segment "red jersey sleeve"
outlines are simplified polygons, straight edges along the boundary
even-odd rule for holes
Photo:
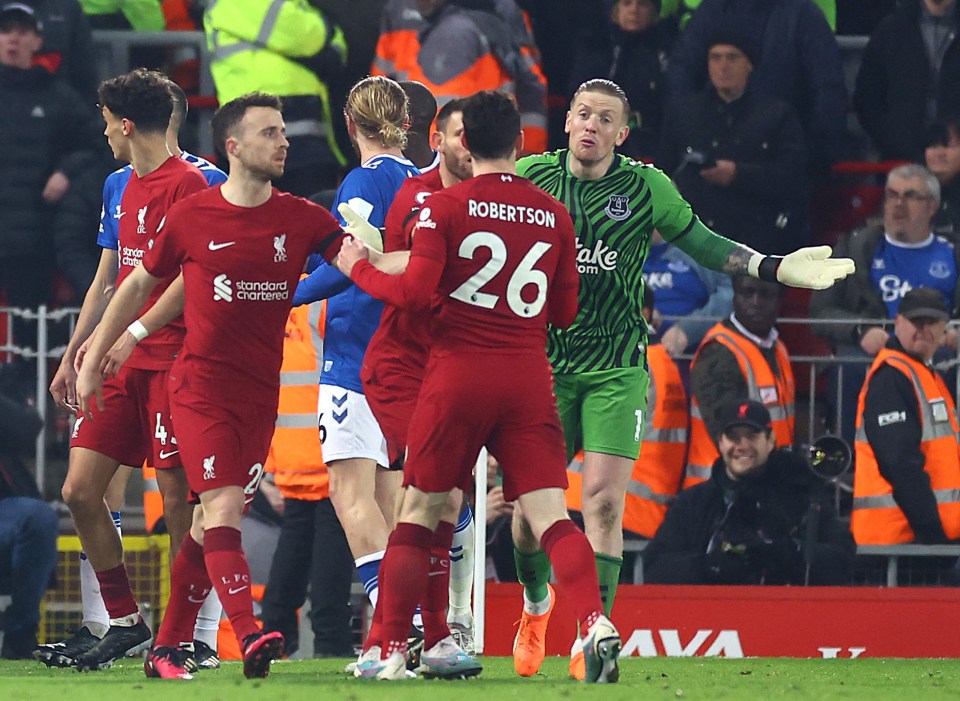
[[[312,217],[311,228],[314,233],[314,251],[322,256],[327,262],[332,264],[340,249],[345,236],[340,224],[328,210],[311,202],[304,200],[305,204],[309,205],[309,209],[304,215]]]
[[[557,208],[557,222],[561,248],[556,272],[548,293],[548,321],[555,326],[564,329],[572,324],[578,311],[579,276],[576,266],[576,237],[573,223],[567,211],[562,208]]]
[[[442,233],[444,216],[443,212],[431,212],[431,208],[425,207],[420,212],[418,223],[414,229],[410,260],[404,273],[397,275],[390,275],[380,271],[367,261],[358,261],[351,273],[351,278],[359,287],[372,296],[394,306],[413,311],[428,308],[438,287],[446,259],[446,240]]]

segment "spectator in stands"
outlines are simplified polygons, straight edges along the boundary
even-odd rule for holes
[[[666,0],[663,4],[662,14],[678,15],[681,22],[681,26],[685,26],[694,12],[700,5],[703,0]],[[837,27],[837,19],[838,9],[836,0],[812,0],[821,10],[824,14],[831,29],[835,31]],[[861,5],[861,0],[852,0]]]
[[[835,354],[846,357],[872,358],[887,345],[891,335],[880,320],[893,319],[905,294],[915,287],[928,287],[938,291],[955,318],[960,310],[960,254],[953,244],[932,232],[932,221],[938,210],[940,198],[940,183],[932,173],[921,165],[904,165],[891,170],[887,177],[882,224],[857,229],[839,240],[834,249],[834,255],[853,258],[857,272],[828,290],[814,292],[811,299],[810,314],[814,319],[850,321],[844,324],[814,324],[813,331],[831,344]],[[842,435],[852,442],[855,419],[853,398],[864,382],[866,364],[844,364],[842,379],[842,404],[834,409],[840,413]],[[943,353],[952,353],[958,347],[956,330],[949,330],[942,338]],[[841,379],[835,366],[831,371],[831,386],[827,401],[835,401],[837,384]]]
[[[165,19],[160,0],[78,0],[91,27],[97,29],[131,30],[142,31],[161,31],[165,29]]]
[[[940,206],[933,220],[932,228],[935,234],[945,236],[956,242],[960,237],[960,170],[960,118],[951,118],[937,121],[930,133],[925,152],[925,162],[927,167],[937,178],[940,184]]]
[[[684,488],[709,478],[717,453],[716,438],[723,428],[723,413],[740,398],[745,397],[763,404],[773,415],[776,446],[781,447],[792,445],[794,440],[794,414],[795,382],[788,351],[779,339],[775,323],[780,311],[782,288],[778,284],[745,277],[736,277],[733,282],[733,312],[728,319],[715,325],[706,335],[697,351],[691,366],[691,434]]]
[[[703,267],[684,251],[665,242],[659,233],[655,230],[643,270],[645,287],[655,294],[651,324],[656,330],[661,346],[672,357],[696,348],[715,321],[729,316],[732,309],[733,290],[730,276]],[[665,320],[663,316],[706,317],[706,320],[691,319]]]
[[[35,62],[62,78],[84,99],[93,102],[96,95],[98,80],[92,36],[90,26],[78,0],[22,0],[22,2],[8,3],[13,5],[22,4],[34,10],[43,31],[43,43],[35,58]]]
[[[5,388],[0,388],[0,508],[0,578],[11,597],[11,605],[5,610],[3,643],[0,657],[7,659],[29,659],[36,644],[41,600],[52,579],[56,563],[58,522],[55,512],[42,500],[37,485],[24,460],[34,447],[34,442],[43,422],[35,410]]]
[[[64,82],[33,61],[42,43],[41,26],[35,13],[28,6],[15,3],[0,8],[0,121],[9,126],[0,131],[0,150],[4,155],[0,170],[0,288],[6,290],[8,302],[13,306],[35,310],[41,304],[47,303],[51,287],[53,254],[52,246],[53,218],[56,207],[73,183],[100,174],[91,171],[102,148],[99,121],[93,107]],[[15,343],[35,348],[35,324],[18,320],[14,325]]]
[[[347,163],[333,133],[327,83],[339,76],[346,61],[347,47],[343,32],[327,15],[306,3],[295,0],[233,0],[209,4],[204,15],[204,28],[212,58],[211,69],[220,105],[253,90],[279,95],[283,100],[283,115],[286,126],[286,137],[290,144],[284,175],[273,184],[281,190],[304,197],[337,185],[339,168]]]
[[[659,21],[661,0],[615,0],[612,6],[610,20],[597,30],[587,35],[578,48],[572,69],[567,96],[571,97],[582,82],[599,77],[611,80],[623,88],[633,109],[629,121],[630,133],[619,151],[629,157],[650,161],[656,156],[662,120],[664,74],[667,68],[667,59],[678,34],[674,20]]]
[[[521,113],[525,153],[539,153],[547,147],[546,96],[546,81],[539,67],[539,55],[523,16],[514,0],[390,0],[384,9],[372,74],[421,82],[435,95],[441,107],[452,99],[468,96],[482,90],[502,90],[514,96]]]
[[[665,584],[746,584],[839,585],[850,583],[855,546],[848,530],[840,524],[824,484],[811,473],[799,455],[777,447],[776,426],[766,406],[751,399],[724,404],[716,437],[721,455],[712,463],[709,480],[679,494],[645,553],[645,582]]]
[[[732,25],[717,28],[704,55],[710,82],[704,91],[676,100],[667,111],[657,165],[671,174],[678,188],[707,226],[734,240],[757,249],[783,254],[806,244],[809,237],[808,213],[809,203],[805,188],[805,165],[807,154],[803,132],[793,109],[788,104],[753,87],[752,75],[759,52],[757,41],[744,26]]]
[[[311,622],[314,634],[314,657],[350,657],[354,654],[351,640],[349,603],[353,561],[347,541],[329,496],[329,477],[322,457],[316,417],[318,399],[324,302],[292,308],[286,326],[277,426],[265,465],[265,481],[276,485],[280,494],[281,528],[262,604],[264,631],[280,631],[285,637],[285,655],[293,655],[300,646],[297,610],[305,602],[309,583]]]
[[[960,116],[960,43],[957,38],[960,22],[955,0],[907,0],[880,22],[867,43],[856,79],[853,103],[861,124],[876,146],[882,159],[921,161],[928,131],[938,117]]]
[[[761,94],[781,99],[791,105],[799,117],[810,153],[808,165],[815,173],[838,159],[843,151],[847,101],[840,50],[823,13],[809,0],[703,0],[682,33],[670,58],[670,69],[667,75],[668,97],[670,101],[701,90],[707,82],[707,70],[703,59],[717,29],[730,23],[745,27],[745,33],[761,43],[751,77],[751,87]]]
[[[851,529],[857,544],[886,545],[901,543],[943,543],[960,537],[960,430],[952,393],[930,363],[943,342],[950,313],[941,291],[920,286],[905,293],[894,321],[894,333],[873,361],[858,400],[856,458]]]

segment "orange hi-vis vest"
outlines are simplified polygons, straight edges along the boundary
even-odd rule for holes
[[[496,2],[496,15],[453,5],[438,10],[438,17],[430,24],[417,12],[415,0],[393,0],[384,7],[380,34],[370,75],[383,75],[398,80],[416,80],[426,85],[441,107],[451,100],[468,96],[482,90],[499,90],[515,98],[520,111],[525,153],[540,153],[547,149],[547,82],[539,64],[539,56],[527,18],[512,3]]]
[[[945,535],[951,539],[960,537],[960,433],[955,404],[948,389],[940,376],[922,363],[897,350],[881,349],[869,370],[858,401],[855,447],[856,455],[851,530],[858,545],[885,545],[913,542],[915,537],[906,517],[894,498],[892,486],[881,475],[876,456],[868,440],[863,424],[866,396],[871,378],[880,367],[887,365],[903,373],[912,383],[917,399],[922,428],[920,449],[925,458],[924,470],[928,475]]]
[[[646,538],[652,538],[662,522],[668,507],[678,491],[685,467],[688,435],[687,397],[677,365],[661,345],[652,345],[647,347],[647,361],[651,379],[648,392],[648,409],[645,413],[643,435],[639,456],[634,464],[625,499],[623,529]],[[582,474],[582,451],[568,466],[569,485],[565,495],[568,509],[581,511]]]
[[[692,361],[691,368],[695,365],[702,349],[712,342],[720,343],[732,352],[746,381],[748,398],[762,403],[770,412],[777,448],[792,445],[794,439],[795,383],[789,355],[783,343],[777,340],[775,346],[777,373],[769,364],[757,345],[752,340],[719,322],[705,335]],[[710,435],[700,409],[696,395],[691,397],[691,437],[683,489],[709,479],[713,464],[719,456],[714,437]]]
[[[318,360],[322,354],[322,333],[326,308],[325,301],[292,308],[286,326],[280,378],[279,405],[275,431],[265,465],[265,471],[274,473],[274,482],[285,498],[313,501],[318,501],[329,497],[329,478],[322,456],[317,414],[319,391],[320,364]]]

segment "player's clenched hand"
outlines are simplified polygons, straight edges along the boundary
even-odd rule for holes
[[[363,242],[353,238],[347,237],[344,241],[336,261],[336,265],[341,272],[348,277],[350,276],[354,265],[359,261],[369,259],[369,250]]]
[[[102,379],[99,367],[94,367],[91,363],[87,363],[80,371],[77,377],[76,391],[79,408],[78,415],[88,418],[92,418],[92,412],[94,401],[99,412],[103,410],[103,394]]]
[[[339,213],[345,222],[344,231],[355,239],[358,239],[377,252],[383,252],[383,242],[381,234],[379,230],[368,222],[346,203],[340,203],[337,208]]]
[[[76,382],[77,374],[72,363],[65,358],[60,364],[50,386],[49,390],[56,404],[64,410],[75,414],[77,410],[76,395]]]
[[[828,246],[802,248],[785,256],[778,266],[776,276],[778,281],[789,286],[814,289],[827,289],[836,282],[855,272],[855,264],[851,258],[829,258],[833,250]]]
[[[129,331],[125,331],[107,353],[101,363],[100,368],[102,378],[107,379],[116,376],[120,368],[132,353],[137,344],[137,340]]]

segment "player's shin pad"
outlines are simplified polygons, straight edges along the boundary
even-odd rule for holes
[[[370,224],[346,203],[342,203],[338,205],[338,211],[346,223],[344,231],[351,236],[361,241],[369,248],[378,252],[383,252],[383,242],[380,230]]]

